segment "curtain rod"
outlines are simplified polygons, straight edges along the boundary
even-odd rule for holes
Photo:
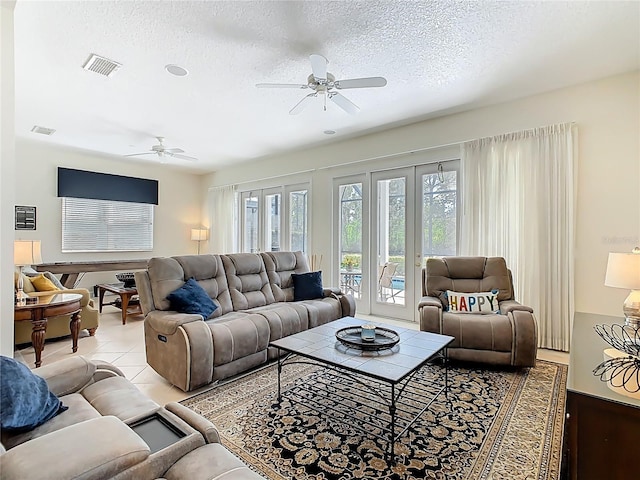
[[[345,162],[338,164],[300,171],[283,175],[278,175],[256,180],[251,180],[240,182],[236,182],[231,184],[211,186],[208,190],[221,187],[236,186],[254,182],[279,178],[306,173],[334,168],[347,166],[365,162],[387,159],[403,156],[409,156],[433,150],[441,149],[455,146],[459,146],[467,142],[499,137],[515,133],[528,132],[533,132],[540,128],[543,128],[547,126],[576,125],[575,121],[557,123],[540,127],[535,127],[518,131],[514,131],[497,135],[464,140],[436,146],[427,147],[411,150],[383,155]]]

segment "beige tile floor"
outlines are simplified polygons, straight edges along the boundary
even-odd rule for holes
[[[78,350],[75,354],[71,352],[71,339],[67,338],[46,342],[42,357],[43,365],[74,355],[82,355],[88,358],[108,361],[119,367],[128,379],[155,401],[162,405],[171,401],[179,401],[198,393],[198,390],[186,393],[173,386],[146,364],[143,328],[143,317],[140,315],[128,317],[126,326],[121,324],[121,311],[113,307],[105,306],[101,315],[99,327],[94,337],[89,337],[86,331],[81,332],[78,344]],[[14,357],[33,369],[35,360],[34,349],[30,346],[24,346],[14,352]],[[539,349],[537,358],[560,363],[568,363],[568,353]],[[418,328],[417,324],[362,315],[357,316],[366,320],[411,328]],[[200,390],[205,390],[209,387],[204,387]]]

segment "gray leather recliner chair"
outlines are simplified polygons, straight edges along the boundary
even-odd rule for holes
[[[503,257],[445,257],[441,258],[429,258],[423,271],[422,297],[418,304],[420,316],[420,330],[452,336],[456,338],[448,350],[448,357],[459,360],[525,367],[535,366],[537,350],[537,323],[532,309],[515,301],[512,276]],[[451,312],[448,308],[447,290],[465,293],[489,292],[498,289],[499,313],[480,314]]]

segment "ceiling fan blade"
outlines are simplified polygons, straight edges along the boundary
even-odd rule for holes
[[[287,84],[267,83],[260,83],[255,85],[258,88],[285,88],[304,89],[309,88],[307,84]]]
[[[356,114],[360,110],[358,106],[339,93],[335,92],[329,93],[329,99],[332,101],[346,112],[350,114]]]
[[[294,115],[295,115],[301,112],[305,108],[307,104],[310,99],[317,96],[316,92],[309,94],[302,98],[302,100],[295,105],[289,112],[289,114]]]
[[[177,153],[166,152],[168,155],[169,156],[179,159],[191,161],[198,161],[198,159],[197,158]]]
[[[335,81],[334,84],[335,88],[340,89],[360,88],[379,87],[383,87],[387,84],[387,80],[383,77],[369,77],[365,78],[349,79]]]
[[[309,58],[311,63],[312,71],[314,78],[318,81],[327,79],[327,68],[328,60],[324,56],[316,54],[312,54]]]
[[[123,155],[126,157],[136,156],[147,155],[152,155],[150,154],[156,155],[157,153],[153,151],[151,151],[147,152],[138,153]]]
[[[164,152],[170,154],[175,154],[184,153],[184,150],[183,150],[179,148],[170,148],[168,149],[164,149]]]

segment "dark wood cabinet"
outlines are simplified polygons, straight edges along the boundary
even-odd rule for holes
[[[572,480],[633,480],[640,479],[640,454],[637,449],[640,444],[640,399],[628,397],[612,390],[597,377],[593,375],[593,369],[603,361],[603,350],[610,347],[594,331],[593,326],[597,324],[623,323],[622,318],[590,314],[576,313],[572,338],[567,389],[567,399],[563,454],[563,479]]]

